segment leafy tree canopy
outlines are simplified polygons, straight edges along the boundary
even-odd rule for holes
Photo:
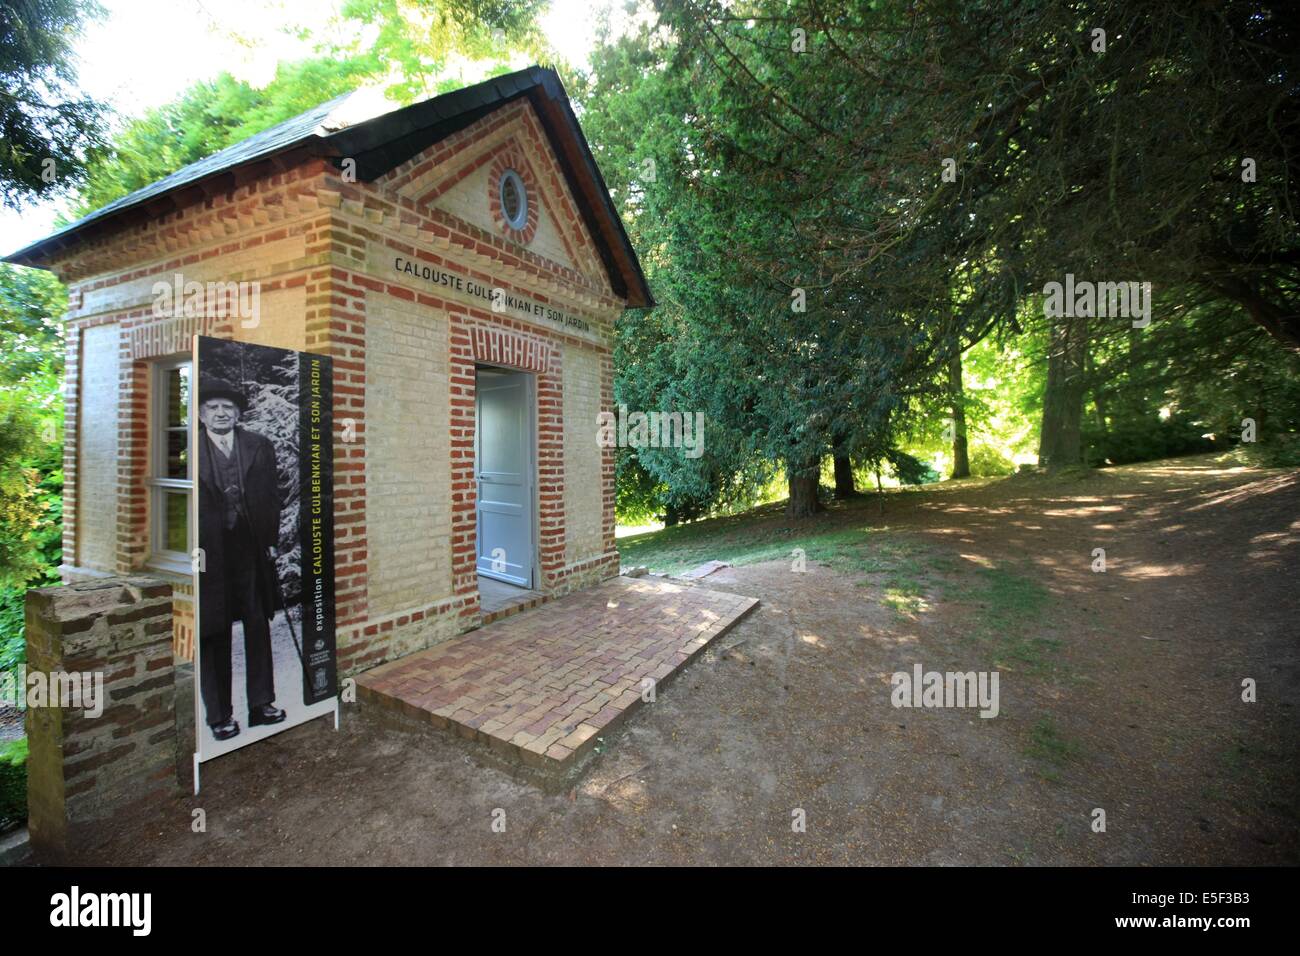
[[[94,157],[99,144],[104,107],[77,90],[71,45],[87,20],[102,16],[102,7],[83,0],[0,0],[0,201],[13,209],[81,183],[87,161]]]

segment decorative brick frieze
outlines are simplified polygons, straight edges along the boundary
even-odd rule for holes
[[[66,284],[78,283],[84,279],[94,280],[87,290],[130,281],[156,268],[150,264],[165,259],[164,269],[181,270],[190,265],[239,250],[254,249],[277,235],[276,227],[317,211],[322,207],[317,193],[320,177],[328,165],[324,159],[312,159],[288,170],[261,177],[250,175],[242,184],[225,192],[198,198],[189,204],[110,234],[80,241],[74,249],[55,258],[52,267]],[[70,297],[69,310],[73,313],[81,304]]]
[[[543,338],[489,325],[471,324],[469,328],[473,347],[473,357],[478,362],[533,372],[544,373],[551,370],[553,348]]]
[[[537,255],[503,238],[433,207],[421,207],[408,197],[379,194],[360,186],[331,180],[342,197],[335,240],[335,261],[342,265],[367,271],[367,259],[375,259],[382,243],[387,249],[382,265],[372,267],[376,275],[394,275],[388,268],[395,254],[454,270],[475,281],[584,315],[612,332],[612,320],[622,311],[622,302],[578,272]]]
[[[168,356],[188,351],[195,335],[210,335],[218,320],[208,316],[171,318],[136,327],[128,333],[127,355],[130,360],[135,361]]]

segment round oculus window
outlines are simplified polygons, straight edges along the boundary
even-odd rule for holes
[[[509,227],[516,230],[523,230],[527,223],[528,213],[528,196],[522,179],[514,169],[508,169],[501,175],[500,186],[500,204],[503,218]]]

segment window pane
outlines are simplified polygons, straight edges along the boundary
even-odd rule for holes
[[[167,371],[166,375],[168,427],[184,426],[188,424],[188,413],[190,378],[190,368],[188,364]]]
[[[185,479],[189,477],[188,470],[188,430],[174,429],[166,433],[168,447],[165,477]]]
[[[184,492],[166,492],[165,497],[165,535],[164,546],[166,550],[188,553],[188,494]]]

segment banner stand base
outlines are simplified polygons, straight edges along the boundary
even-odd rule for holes
[[[193,773],[194,783],[193,792],[195,796],[198,796],[200,789],[200,773],[201,759],[199,753],[195,752],[193,755]],[[333,714],[334,729],[337,733],[340,729],[341,702],[339,697],[335,695]],[[317,717],[322,716],[324,714],[318,714]]]

